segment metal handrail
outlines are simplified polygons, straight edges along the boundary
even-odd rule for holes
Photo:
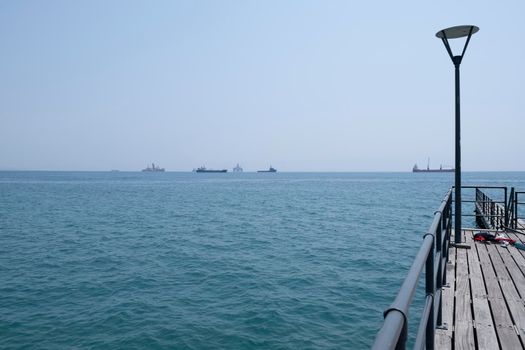
[[[403,283],[400,290],[391,306],[384,313],[384,322],[371,348],[376,350],[395,349],[405,349],[408,332],[408,311],[416,292],[423,267],[425,267],[425,287],[426,293],[425,304],[416,337],[415,349],[434,349],[434,333],[436,326],[442,324],[441,311],[441,294],[442,286],[446,284],[446,264],[448,257],[452,218],[452,190],[448,191],[438,210],[434,214],[434,218],[429,230],[423,237],[423,242]]]
[[[488,228],[499,230],[504,230],[512,226],[514,211],[514,206],[511,204],[514,196],[514,187],[511,188],[510,192],[510,196],[507,196],[508,187],[499,187],[503,190],[504,196],[503,202],[494,200],[480,189],[490,188],[492,189],[495,187],[485,186],[476,186],[476,198],[475,203],[476,221],[479,227]]]
[[[415,341],[414,349],[434,349],[434,333],[438,326],[442,326],[442,310],[441,295],[442,287],[446,285],[446,271],[452,227],[452,219],[453,187],[447,193],[438,210],[434,214],[434,218],[428,231],[423,237],[423,242],[405,279],[394,301],[384,313],[384,322],[371,349],[377,350],[390,349],[405,349],[408,335],[408,311],[418,286],[422,271],[425,266],[425,286],[426,296],[424,302],[424,306]],[[525,202],[518,202],[518,193],[525,196],[525,192],[515,192],[513,187],[509,199],[508,194],[508,188],[500,186],[462,186],[463,189],[475,189],[475,200],[463,200],[462,203],[474,203],[476,215],[463,214],[462,216],[476,216],[477,220],[484,220],[487,227],[505,229],[513,220],[517,223],[517,206],[525,204]],[[494,200],[484,193],[481,189],[499,190],[503,192],[504,200]]]

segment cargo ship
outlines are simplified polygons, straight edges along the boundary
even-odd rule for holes
[[[434,173],[439,172],[453,172],[456,170],[453,168],[444,168],[442,167],[444,166],[440,165],[439,169],[430,169],[430,162],[428,159],[427,168],[425,169],[419,169],[417,164],[415,164],[412,170],[412,172],[416,173],[417,172],[430,172]]]
[[[273,173],[277,172],[277,170],[271,166],[270,167],[268,170],[259,170],[256,172],[261,173]]]
[[[227,169],[213,170],[215,169],[208,169],[203,166],[201,167],[200,167],[195,170],[193,170],[197,173],[226,173],[227,171]]]

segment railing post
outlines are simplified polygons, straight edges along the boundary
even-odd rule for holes
[[[514,215],[515,215],[514,210],[514,204],[513,202],[514,198],[515,188],[511,187],[510,193],[508,199],[507,208],[506,227],[515,228],[513,227]]]
[[[485,213],[489,212],[489,208],[490,208],[488,201],[487,202],[486,197],[484,193],[482,197],[483,198],[483,202],[484,208],[483,212]],[[489,219],[490,221],[490,218]]]
[[[444,211],[441,214],[441,218],[437,230],[436,235],[436,258],[439,261],[437,274],[436,278],[436,282],[435,291],[441,290],[444,284],[443,262],[444,261],[443,254],[444,249],[443,232],[444,221],[443,219],[445,215],[446,207],[445,205]],[[442,325],[442,308],[441,297],[437,306],[437,316],[436,325]],[[437,252],[439,250],[439,255]]]
[[[431,295],[433,300],[432,299],[431,307],[427,323],[426,330],[426,349],[432,350],[434,345],[435,318],[434,314],[435,310],[435,280],[436,280],[434,268],[434,259],[436,248],[436,241],[435,232],[426,235],[431,235],[433,239],[433,243],[426,260],[425,280],[426,280],[425,287],[426,285],[426,296]]]
[[[494,204],[491,200],[490,205],[490,219],[491,225],[494,229],[495,225],[494,218],[495,218],[494,213]]]
[[[408,336],[408,319],[406,319],[405,323],[404,323],[402,331],[397,343],[396,346],[395,350],[406,350],[406,344]]]
[[[489,211],[489,204],[487,200],[486,201],[486,197],[484,193],[482,196],[483,204],[483,208],[484,208],[483,212],[486,213]]]
[[[518,217],[519,219],[518,212],[518,192],[517,192],[515,193],[514,194],[514,229],[517,229],[518,227]]]
[[[479,204],[479,190],[476,186],[475,191],[475,202],[474,204],[476,216],[475,220],[478,225],[479,225],[480,219],[480,215],[478,206]]]
[[[447,219],[448,223],[446,226],[446,241],[447,239],[446,260],[448,263],[449,259],[449,249],[451,234],[451,228],[452,208],[452,198],[450,194],[446,206],[446,221]],[[446,284],[447,283],[446,274],[445,275],[444,282],[442,283]]]
[[[504,198],[505,196],[504,203],[504,227],[508,227],[508,212],[507,193],[507,189],[505,186],[504,191]]]

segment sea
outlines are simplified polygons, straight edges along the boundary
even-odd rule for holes
[[[439,205],[454,181],[453,173],[228,173],[224,174],[113,172],[0,172],[0,349],[368,349],[383,321],[382,313],[394,299]],[[525,191],[525,172],[464,172],[463,185],[513,186]],[[423,297],[421,290],[416,296],[410,315],[410,330],[416,330]],[[465,203],[463,213],[472,214],[473,203]],[[474,226],[473,217],[464,217],[464,226]],[[472,198],[471,191],[464,190],[463,199]]]

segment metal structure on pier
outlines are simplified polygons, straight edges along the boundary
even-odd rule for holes
[[[463,186],[462,190],[471,195],[460,204],[473,206],[472,214],[463,214],[475,227],[462,228],[465,233],[458,246],[451,243],[455,233],[452,229],[452,188],[447,194],[436,212],[428,232],[424,234],[422,245],[393,303],[384,313],[384,323],[377,335],[372,349],[406,349],[410,318],[408,311],[413,302],[423,270],[425,270],[425,294],[424,305],[414,343],[414,349],[525,349],[525,305],[522,298],[525,294],[525,251],[515,247],[525,248],[525,192],[501,186]],[[484,232],[503,233],[516,242],[516,246],[504,246],[473,241],[473,234],[480,231]]]
[[[461,169],[461,165],[460,120],[460,65],[463,59],[467,47],[473,34],[479,31],[478,26],[468,25],[461,25],[448,28],[439,31],[436,36],[442,40],[455,68],[455,200],[455,213],[454,228],[456,233],[455,238],[455,243],[460,243],[461,239]],[[464,38],[462,37],[467,37],[463,50],[461,55],[454,55],[449,44],[449,39]]]

